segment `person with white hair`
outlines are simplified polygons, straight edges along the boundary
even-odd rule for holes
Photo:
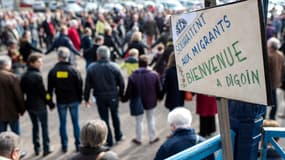
[[[281,45],[280,41],[277,38],[273,37],[267,41],[268,54],[269,60],[269,64],[270,72],[269,72],[271,79],[272,90],[273,102],[273,107],[272,107],[269,115],[269,119],[275,120],[276,112],[278,107],[277,100],[276,89],[281,87],[282,83],[282,74],[284,70],[284,56],[283,54],[279,49]]]
[[[191,128],[192,118],[191,112],[187,109],[183,107],[178,107],[168,113],[168,123],[169,123],[172,134],[161,146],[156,154],[155,158],[153,159],[158,160],[163,160],[173,155],[193,146],[205,140],[204,138],[195,133],[195,129]],[[214,159],[214,155],[211,155],[206,158],[206,160],[210,160]]]
[[[77,50],[78,51],[80,51],[81,42],[79,34],[77,30],[78,26],[78,24],[77,20],[73,19],[69,22],[68,36],[72,42],[74,46]]]
[[[112,121],[113,126],[115,134],[115,140],[118,142],[123,139],[123,135],[121,129],[119,113],[119,101],[122,97],[124,93],[124,89],[125,85],[123,76],[118,65],[115,63],[110,61],[110,51],[108,47],[103,45],[98,48],[96,52],[97,52],[97,62],[91,63],[87,70],[87,74],[85,84],[84,99],[88,107],[89,103],[90,92],[92,88],[94,97],[95,95],[99,114],[101,119],[104,120],[108,127],[107,145],[111,147],[114,144],[113,141],[112,131],[110,127],[109,118],[109,112],[111,113]]]
[[[9,125],[12,131],[16,133],[16,134],[20,134],[20,131],[19,116],[23,115],[25,111],[24,102],[24,96],[21,90],[20,84],[20,80],[19,79],[14,73],[10,72],[12,63],[10,57],[6,56],[0,56],[0,91],[1,89],[0,96],[0,111],[1,109],[0,116],[0,133],[7,130],[7,126]]]
[[[6,40],[2,42],[7,46],[9,45],[7,44],[11,41],[18,41],[19,39],[19,37],[16,31],[14,25],[13,27],[13,23],[12,20],[6,20],[3,25],[4,27],[3,33],[2,37],[3,35],[3,40]]]

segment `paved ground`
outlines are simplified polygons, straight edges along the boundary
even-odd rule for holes
[[[166,119],[168,111],[164,106],[163,101],[158,104],[156,112],[157,135],[162,139],[157,143],[151,145],[148,143],[147,128],[145,123],[145,133],[143,145],[139,146],[131,143],[131,140],[134,136],[134,119],[130,116],[129,112],[128,103],[120,103],[120,111],[122,130],[124,135],[126,139],[118,144],[111,149],[119,154],[120,159],[125,160],[132,160],[136,159],[141,160],[152,160],[157,150],[161,144],[166,138],[169,133],[169,128],[166,122]],[[57,113],[57,109],[49,112],[49,129],[51,141],[51,146],[54,152],[45,158],[39,156],[37,157],[34,155],[32,141],[31,139],[32,135],[31,123],[27,113],[20,119],[21,123],[21,127],[22,149],[28,153],[24,160],[65,160],[70,154],[74,153],[73,136],[71,121],[68,115],[68,124],[69,148],[68,153],[62,155],[60,148],[61,148],[59,134],[59,122]],[[90,108],[86,108],[83,106],[81,106],[80,111],[80,124],[87,120],[99,118],[97,110],[95,104]],[[44,58],[44,62],[43,75],[44,79],[46,79],[48,71],[56,62],[56,57],[54,53],[52,53]],[[185,106],[192,111],[193,115],[193,126],[198,132],[198,127],[199,123],[197,115],[195,113],[195,102],[187,102]],[[84,63],[82,59],[78,59],[79,68],[83,75],[85,75],[84,67]],[[281,108],[279,109],[280,113],[284,110],[285,103],[283,103]],[[281,123],[284,128],[285,125],[284,120],[278,119]],[[281,143],[284,148],[284,140],[282,140]],[[218,124],[218,121],[215,122]]]
[[[160,145],[165,139],[169,131],[166,121],[168,110],[163,106],[163,102],[159,102],[156,113],[157,130],[157,134],[161,140],[157,143],[152,145],[148,144],[147,127],[145,123],[145,135],[143,144],[140,146],[131,143],[131,140],[134,136],[134,121],[129,112],[128,103],[120,103],[120,111],[122,130],[125,137],[125,140],[121,142],[111,149],[119,154],[120,159],[128,160],[139,159],[153,159],[154,156],[157,150]],[[71,121],[70,117],[68,115],[68,124],[69,148],[68,153],[62,154],[60,149],[61,149],[59,133],[59,122],[57,113],[57,109],[49,112],[49,129],[51,141],[51,146],[54,151],[52,154],[45,158],[43,158],[40,156],[37,157],[34,155],[32,142],[31,137],[32,131],[31,127],[32,127],[29,117],[27,113],[21,118],[21,134],[23,146],[23,150],[27,151],[28,155],[23,159],[28,160],[63,160],[67,158],[70,154],[74,153],[73,136]],[[86,108],[82,105],[80,109],[80,124],[87,120],[99,118],[96,106],[94,105],[90,108]],[[56,62],[56,57],[54,53],[52,53],[44,58],[43,76],[46,79],[48,71]],[[84,67],[84,63],[82,59],[78,59],[79,64],[78,67],[84,76],[85,74]],[[194,105],[190,102],[188,106],[192,111]],[[198,125],[198,121],[194,121],[195,129]],[[197,116],[193,119],[197,120]]]

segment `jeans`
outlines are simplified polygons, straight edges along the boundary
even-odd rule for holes
[[[145,110],[145,112],[147,120],[148,132],[149,136],[149,140],[152,141],[156,138],[155,127],[155,119],[154,115],[155,109],[153,108],[154,109]],[[136,127],[135,125],[136,131],[136,139],[140,141],[142,141],[143,133],[143,118],[144,114],[136,116],[135,117],[135,123]]]
[[[109,119],[109,111],[110,109],[113,124],[115,136],[116,141],[120,141],[122,137],[122,134],[120,126],[120,120],[118,110],[119,101],[117,96],[96,96],[96,101],[98,109],[99,114],[102,120],[106,123],[108,128],[107,143],[108,146],[112,146],[113,144],[113,139],[112,132],[110,128]]]
[[[48,130],[48,119],[47,110],[45,109],[38,111],[28,111],[33,127],[32,128],[33,138],[32,136],[34,146],[34,150],[35,152],[39,152],[40,148],[39,135],[39,122],[41,125],[42,133],[43,149],[44,153],[49,151],[50,150],[49,145],[50,142]]]
[[[37,48],[38,41],[33,39],[32,38],[32,42],[31,42],[33,47]]]
[[[6,131],[7,131],[7,126],[9,125],[12,131],[18,135],[20,135],[20,131],[19,120],[15,120],[17,121],[10,122],[0,121],[0,133]]]
[[[73,133],[75,140],[75,147],[78,148],[79,148],[80,140],[80,136],[79,117],[79,102],[73,102],[75,103],[63,104],[58,104],[58,111],[60,123],[60,135],[61,139],[62,149],[67,149],[68,139],[66,128],[66,122],[67,110],[69,109],[73,126]]]

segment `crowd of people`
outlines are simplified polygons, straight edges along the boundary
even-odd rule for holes
[[[110,12],[84,12],[80,14],[66,13],[59,9],[52,13],[48,9],[45,15],[31,12],[17,12],[9,11],[0,13],[0,21],[1,41],[7,49],[7,56],[0,56],[0,132],[6,133],[8,125],[15,134],[20,135],[19,117],[27,111],[32,123],[32,138],[35,155],[39,155],[42,151],[44,157],[51,153],[48,125],[48,106],[50,110],[57,109],[59,117],[61,149],[64,153],[68,151],[68,142],[66,124],[67,112],[70,112],[73,128],[75,150],[79,153],[70,159],[86,159],[85,154],[91,155],[90,157],[106,157],[100,159],[118,159],[117,155],[108,150],[116,143],[124,139],[119,112],[119,102],[130,102],[130,114],[135,120],[135,136],[131,141],[137,145],[141,145],[143,137],[143,117],[146,115],[148,129],[149,143],[153,144],[160,140],[156,132],[155,117],[155,111],[158,100],[165,100],[165,107],[169,110],[168,121],[173,133],[165,143],[159,149],[155,159],[163,159],[203,141],[205,137],[210,137],[216,132],[215,117],[217,110],[216,98],[208,95],[195,94],[197,102],[196,112],[200,117],[200,122],[199,137],[191,127],[192,117],[190,112],[184,108],[185,92],[178,89],[177,71],[175,63],[174,49],[171,37],[169,18],[166,12],[158,12],[146,9],[142,10],[130,9],[119,10],[115,8]],[[281,87],[283,74],[285,42],[282,46],[278,39],[285,40],[285,27],[284,23],[285,17],[285,12],[278,18],[273,18],[267,27],[269,58],[269,65],[274,69],[272,94],[276,92],[276,88]],[[92,100],[96,99],[96,104],[101,121],[97,120],[88,122],[80,129],[79,120],[79,106],[83,101],[88,108]],[[57,52],[57,62],[48,74],[46,86],[41,73],[44,56],[53,51]],[[75,56],[80,56],[86,60],[86,78],[78,70]],[[180,140],[179,135],[188,137],[190,141],[177,144]],[[276,107],[270,112],[270,119],[275,119]],[[127,70],[127,85],[121,70]],[[16,141],[15,135],[4,135],[4,137],[12,137],[10,141]],[[17,144],[8,151],[12,153],[17,151]],[[40,127],[42,131],[42,148],[40,142],[39,133]],[[281,30],[276,29],[276,24],[281,24]],[[113,123],[109,122],[109,112]],[[4,152],[0,152],[0,156],[5,156]],[[123,59],[123,63],[118,64],[119,60]],[[178,148],[168,148],[173,145]],[[0,148],[2,138],[0,135]]]
[[[1,80],[2,93],[10,93],[0,95],[1,99],[10,104],[1,104],[0,132],[6,131],[9,125],[13,132],[20,135],[20,126],[19,119],[27,110],[32,124],[32,140],[36,157],[41,153],[45,156],[49,155],[52,151],[50,147],[50,140],[48,128],[48,112],[47,105],[51,111],[56,108],[59,114],[61,149],[64,153],[68,151],[68,142],[66,125],[66,120],[68,109],[71,116],[73,128],[75,150],[83,154],[86,150],[81,147],[99,147],[89,144],[85,144],[80,136],[89,132],[80,130],[79,121],[79,106],[82,101],[89,107],[91,99],[96,99],[99,116],[104,122],[107,129],[106,133],[106,140],[99,143],[105,147],[112,147],[115,143],[125,139],[121,130],[121,124],[119,112],[119,102],[133,101],[134,97],[140,95],[142,112],[134,115],[136,123],[136,135],[132,142],[138,145],[142,144],[143,128],[143,115],[146,115],[149,133],[149,144],[159,142],[159,137],[156,133],[155,118],[155,109],[157,105],[157,101],[163,98],[164,93],[168,94],[174,91],[179,96],[172,100],[172,96],[168,96],[166,104],[171,105],[171,110],[178,106],[183,106],[184,92],[178,90],[178,85],[175,73],[169,73],[167,81],[169,88],[163,87],[164,70],[175,65],[173,46],[170,35],[169,18],[165,12],[157,12],[146,10],[139,11],[134,9],[120,11],[116,9],[108,13],[94,12],[77,14],[71,13],[64,13],[60,9],[53,13],[47,10],[46,15],[30,12],[18,12],[8,11],[0,14],[1,26],[1,40],[7,48],[7,56],[0,56]],[[44,56],[52,52],[56,50],[58,61],[48,74],[46,88],[41,73]],[[86,78],[78,71],[75,56],[80,56],[86,60]],[[126,87],[122,71],[127,69],[129,79]],[[112,122],[114,130],[114,139],[109,120],[109,113],[111,113]],[[125,59],[123,63],[119,66],[117,59]],[[38,135],[41,128],[42,138]],[[168,60],[171,55],[171,63],[168,64]],[[90,91],[94,91],[91,98]],[[9,110],[4,109],[9,105]],[[172,88],[173,83],[176,87]]]
[[[276,114],[279,106],[277,98],[277,88],[280,88],[284,90],[285,82],[285,66],[284,62],[285,46],[285,13],[284,8],[281,15],[276,14],[276,9],[274,8],[270,11],[271,15],[267,21],[266,31],[267,45],[269,61],[270,75],[271,79],[270,79],[272,87],[273,102],[273,106],[270,111],[269,115],[269,119],[274,120],[276,119]],[[285,117],[282,113],[279,117]],[[285,115],[285,110],[284,113]]]

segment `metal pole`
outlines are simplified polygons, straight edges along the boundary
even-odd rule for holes
[[[227,100],[223,98],[221,98],[221,101],[219,105],[218,106],[218,111],[219,123],[220,131],[222,142],[223,159],[226,160],[233,160],[233,155],[231,139],[230,132],[230,126],[229,113]],[[216,6],[216,0],[205,0],[205,7],[211,7]]]

